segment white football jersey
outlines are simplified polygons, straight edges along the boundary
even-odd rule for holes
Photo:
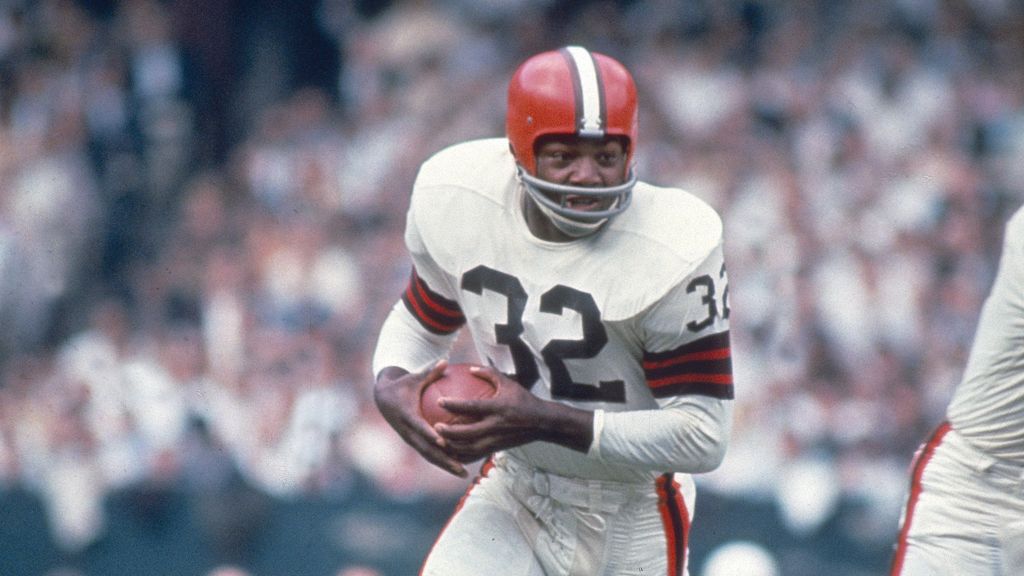
[[[957,387],[947,412],[948,419],[955,430],[973,446],[990,455],[1024,465],[1024,209],[1019,209],[1007,223],[998,274],[982,310],[971,352],[962,381]]]
[[[407,214],[406,241],[415,267],[403,303],[427,331],[443,337],[466,325],[481,360],[512,376],[537,396],[587,409],[618,412],[668,407],[695,395],[725,401],[732,398],[733,389],[728,327],[728,286],[722,251],[722,225],[719,216],[703,201],[684,191],[637,183],[631,207],[594,235],[564,243],[543,241],[531,234],[522,214],[523,191],[515,175],[515,165],[506,139],[488,139],[459,144],[439,153],[422,165]],[[652,472],[608,463],[554,444],[537,442],[508,451],[512,455],[539,468],[564,475],[625,480],[648,479]]]

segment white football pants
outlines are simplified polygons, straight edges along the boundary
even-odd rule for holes
[[[664,475],[649,484],[630,484],[572,479],[541,472],[500,454],[484,466],[483,472],[462,500],[431,551],[422,570],[421,576],[687,576],[687,540],[695,493],[693,481],[689,475]]]
[[[1024,467],[997,460],[976,450],[945,423],[919,451],[914,462],[911,488],[892,565],[891,576],[1007,576],[1024,575]]]

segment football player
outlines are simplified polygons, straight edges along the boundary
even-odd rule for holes
[[[1006,226],[999,271],[983,307],[966,369],[947,409],[946,419],[916,454],[911,476],[911,485],[891,569],[893,576],[1000,576],[1024,574],[1024,209],[1019,209]]]
[[[690,193],[636,181],[633,159],[637,144],[637,93],[630,72],[611,57],[573,46],[532,56],[515,71],[508,89],[506,137],[473,141],[447,148],[423,163],[414,186],[404,235],[413,265],[408,287],[383,324],[374,356],[375,400],[384,417],[405,440],[432,463],[454,474],[466,475],[464,464],[487,458],[475,481],[432,549],[421,572],[426,576],[643,574],[677,576],[687,574],[687,541],[694,501],[693,474],[714,470],[723,458],[730,432],[733,391],[727,277],[722,248],[723,225],[716,211]],[[468,328],[483,367],[479,372],[499,389],[491,400],[445,400],[447,410],[477,419],[471,424],[427,426],[417,410],[420,389],[440,375],[458,330]]]

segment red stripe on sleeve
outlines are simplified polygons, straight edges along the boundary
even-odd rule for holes
[[[411,294],[412,286],[407,289],[407,295],[406,302],[413,310],[416,316],[420,322],[442,333],[449,333],[453,331],[453,327],[449,325],[445,325],[430,318],[420,306],[416,298]]]
[[[679,356],[658,361],[652,361],[648,360],[643,362],[643,366],[645,370],[653,370],[667,367],[686,362],[690,362],[701,361],[726,359],[731,357],[731,349],[727,347],[713,350],[684,354]]]
[[[452,309],[437,301],[427,289],[421,279],[416,275],[413,282],[410,283],[415,285],[416,294],[420,295],[423,302],[427,304],[431,309],[440,314],[458,320],[462,319],[462,313],[457,309]],[[414,287],[411,284],[410,290]],[[414,295],[410,293],[410,298]]]
[[[679,374],[663,378],[648,381],[649,388],[657,388],[676,384],[697,383],[708,383],[722,385],[731,385],[734,383],[732,374],[714,374],[689,373],[685,374]]]

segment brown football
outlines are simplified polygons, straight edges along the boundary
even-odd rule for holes
[[[473,375],[469,369],[474,364],[462,363],[455,363],[448,366],[441,377],[423,389],[420,400],[420,410],[425,420],[432,425],[440,422],[451,423],[467,423],[473,421],[465,416],[459,416],[447,411],[438,404],[439,397],[449,397],[463,399],[477,399],[493,396],[496,392],[495,387],[488,381]]]

